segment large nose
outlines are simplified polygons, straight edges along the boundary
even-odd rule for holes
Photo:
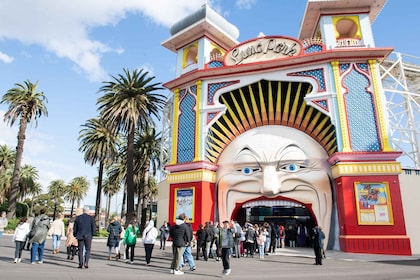
[[[262,185],[260,191],[263,195],[268,196],[268,197],[277,195],[281,188],[281,182],[278,176],[278,173],[275,166],[265,166],[262,171],[263,173],[262,181]]]

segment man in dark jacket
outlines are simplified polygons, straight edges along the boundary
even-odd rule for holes
[[[79,216],[75,219],[74,225],[73,234],[78,241],[78,248],[79,268],[83,268],[83,266],[88,269],[88,264],[90,257],[91,246],[92,242],[92,238],[96,233],[96,228],[94,218],[89,214],[89,207],[85,206],[83,209],[83,214]],[[84,249],[85,247],[85,256],[84,253]]]
[[[173,244],[172,247],[173,252],[173,256],[171,264],[171,269],[170,273],[177,275],[181,275],[185,273],[180,270],[181,259],[183,256],[184,251],[188,241],[191,237],[188,236],[188,225],[186,225],[184,221],[185,221],[186,217],[184,213],[181,213],[175,223],[175,225],[170,228],[170,236],[172,239]]]
[[[315,261],[314,265],[322,265],[322,255],[321,255],[323,244],[323,240],[325,239],[325,235],[324,234],[318,227],[319,226],[315,226],[312,230],[311,233],[311,237],[315,255]]]

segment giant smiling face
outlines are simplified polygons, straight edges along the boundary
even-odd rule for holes
[[[247,131],[236,138],[224,149],[218,160],[217,182],[218,212],[219,220],[230,220],[236,203],[243,203],[252,199],[263,198],[285,198],[305,204],[312,212],[318,225],[323,227],[327,241],[331,222],[332,200],[332,192],[328,174],[330,167],[327,161],[328,155],[320,145],[308,135],[296,129],[284,126],[270,125],[255,128]]]

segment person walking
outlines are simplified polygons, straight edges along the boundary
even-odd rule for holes
[[[170,236],[173,242],[172,246],[172,250],[173,254],[171,263],[170,272],[175,275],[182,275],[185,273],[180,270],[180,266],[188,237],[187,235],[188,227],[184,222],[186,218],[185,214],[181,213],[175,221],[175,225],[170,227]]]
[[[43,257],[45,242],[50,226],[50,221],[49,217],[45,214],[47,209],[42,208],[39,215],[34,218],[31,228],[31,233],[32,231],[31,237],[29,241],[32,244],[31,249],[31,264],[35,264],[36,258],[38,256],[38,263],[41,264],[43,263]]]
[[[81,215],[76,217],[74,224],[73,234],[77,240],[79,249],[78,252],[78,256],[79,264],[78,268],[82,268],[85,267],[86,269],[89,267],[89,263],[91,251],[92,239],[96,232],[96,227],[94,219],[89,213],[89,207],[85,206]]]
[[[8,224],[8,220],[6,216],[6,212],[4,210],[1,214],[0,221],[0,236],[1,238],[4,232],[5,227],[6,228]]]
[[[219,239],[218,237],[220,247],[222,252],[221,255],[223,267],[222,275],[229,275],[231,271],[230,264],[230,253],[231,249],[234,245],[233,234],[235,233],[235,229],[234,224],[229,222],[230,221],[224,221],[222,226],[219,231]]]
[[[205,223],[205,225],[204,229],[206,236],[205,234],[206,245],[205,249],[204,260],[207,261],[210,256],[211,249],[212,243],[214,236],[214,232],[212,228],[211,223],[210,221],[209,221]]]
[[[318,226],[315,226],[311,231],[311,235],[312,245],[314,249],[315,258],[315,262],[314,265],[322,265],[322,249],[323,241],[325,238],[325,237],[324,233],[320,230],[319,230]]]
[[[168,223],[166,222],[168,221],[164,221],[161,227],[159,228],[160,232],[160,249],[166,250],[165,249],[167,239],[168,241],[169,236],[169,232],[170,228]]]
[[[124,238],[123,243],[125,245],[125,249],[126,263],[130,262],[132,265],[134,262],[134,258],[135,248],[137,240],[137,236],[139,233],[139,229],[137,226],[137,220],[133,219],[130,223],[125,230]]]
[[[15,242],[15,256],[14,263],[20,263],[21,261],[22,251],[25,245],[27,236],[30,230],[30,226],[27,222],[27,217],[22,217],[24,218],[21,218],[14,232],[13,239],[14,244]]]
[[[194,240],[194,237],[191,225],[187,222],[188,220],[187,216],[184,221],[187,226],[187,236],[185,248],[181,261],[180,265],[180,269],[182,269],[186,261],[188,264],[191,272],[192,271],[196,270],[196,268],[194,258],[192,254],[192,244]]]
[[[119,219],[116,215],[108,226],[107,231],[109,234],[107,239],[108,255],[108,260],[112,260],[112,250],[114,247],[115,255],[115,260],[118,261],[120,255],[119,252],[120,237],[122,230],[121,223],[120,225]]]
[[[150,265],[150,263],[154,246],[155,243],[158,235],[158,231],[156,227],[154,226],[154,222],[155,221],[151,220],[147,223],[145,230],[144,228],[142,235],[142,240],[144,247],[145,250],[146,266]]]
[[[196,260],[199,260],[200,258],[200,254],[202,254],[205,258],[206,250],[206,233],[204,229],[202,224],[199,224],[199,228],[196,233],[197,246],[196,251]]]
[[[76,217],[76,216],[81,214],[81,211],[76,210],[76,215],[75,213],[71,219],[69,220],[66,233],[66,241],[67,255],[67,259],[72,260],[73,260],[77,250],[78,244],[77,240],[74,236],[73,234],[74,224]]]
[[[240,240],[242,233],[242,228],[237,221],[232,222],[234,223],[235,232],[234,237],[234,243],[233,252],[236,258],[240,258],[241,255],[240,250]]]
[[[48,235],[52,236],[52,244],[53,254],[58,254],[61,242],[61,238],[65,236],[66,236],[66,234],[63,219],[64,216],[62,214],[58,214],[56,219],[53,221],[49,230],[49,234]]]

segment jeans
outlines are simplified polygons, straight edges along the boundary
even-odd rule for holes
[[[195,263],[194,258],[192,254],[192,250],[191,246],[187,246],[184,251],[182,261],[181,259],[180,268],[181,268],[185,265],[185,261],[186,263],[187,261],[190,268],[190,269],[194,267],[195,267]]]
[[[131,262],[135,261],[134,260],[134,255],[135,247],[135,243],[134,245],[130,245],[126,244],[126,250],[125,248],[126,252],[125,250],[126,259],[130,259]]]
[[[15,258],[21,258],[22,254],[22,251],[25,245],[26,241],[15,241]]]
[[[221,259],[222,257],[223,266],[224,270],[230,269],[230,248],[222,248],[222,254]]]
[[[38,256],[38,260],[39,262],[43,261],[43,257],[45,241],[41,243],[32,243],[31,252],[31,263],[33,263],[36,261],[36,257]]]
[[[151,260],[153,248],[154,248],[154,244],[144,244],[145,252],[146,264],[149,264]]]
[[[59,235],[53,234],[52,237],[52,242],[53,242],[52,244],[53,250],[58,249],[59,249],[61,240],[61,236]]]

